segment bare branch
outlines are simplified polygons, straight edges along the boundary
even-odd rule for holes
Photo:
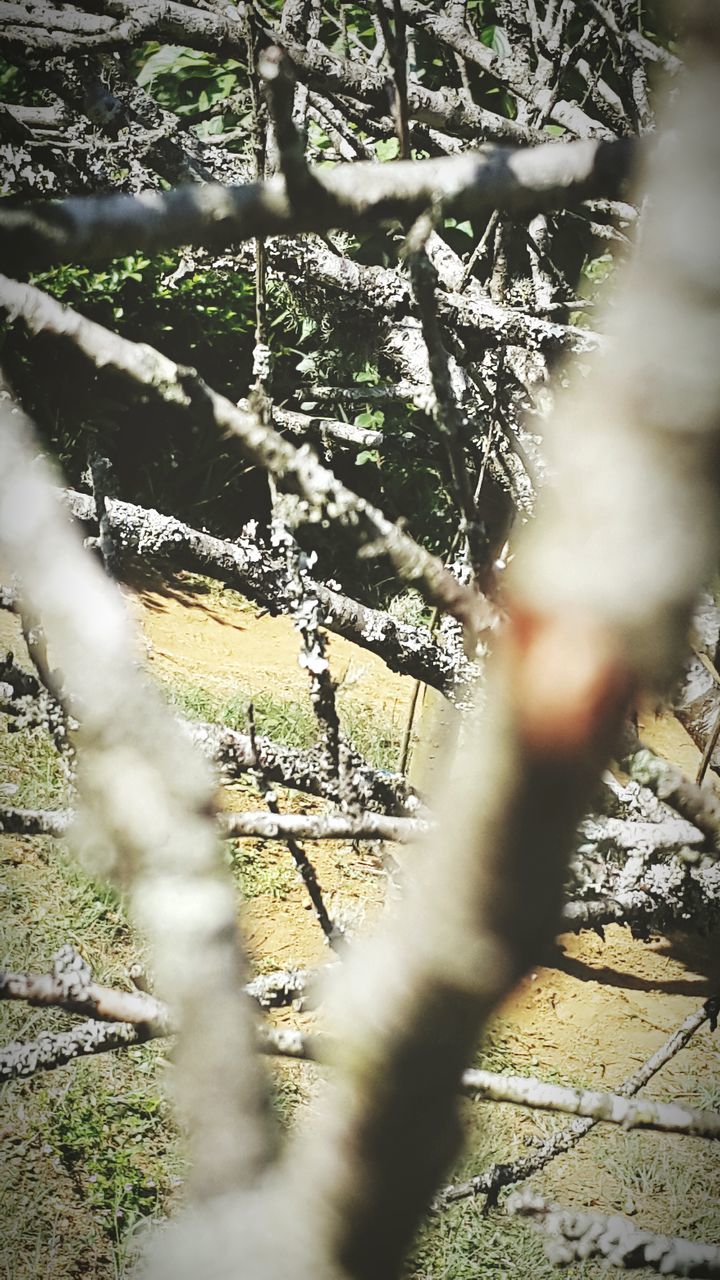
[[[463,1093],[474,1099],[580,1115],[599,1121],[620,1125],[626,1129],[638,1127],[685,1134],[716,1140],[720,1139],[720,1115],[672,1103],[658,1103],[648,1099],[629,1100],[620,1094],[561,1086],[530,1077],[514,1076],[469,1068],[462,1074],[460,1088]],[[140,1029],[138,1034],[153,1038],[173,1034],[173,1022],[167,1007],[150,995],[142,992],[128,992],[102,986],[87,976],[79,982],[76,973],[53,974],[37,974],[0,972],[0,1000],[23,1001],[35,1006],[58,1007],[70,1012],[110,1022],[124,1022]],[[298,971],[257,978],[246,987],[266,1007],[294,1000],[307,989],[308,974]],[[304,1050],[297,1045],[292,1055],[308,1058],[324,1057],[317,1039]],[[263,1046],[272,1053],[274,1040],[265,1038]],[[101,1037],[100,1042],[105,1048],[109,1042]]]
[[[442,857],[431,835],[407,896],[371,944],[356,949],[336,987],[334,1010],[340,1072],[326,1103],[287,1153],[287,1186],[354,1278],[392,1273],[458,1140],[453,1091],[488,1014],[552,933],[557,921],[572,835],[614,744],[636,686],[668,678],[683,658],[688,620],[700,585],[716,564],[718,540],[718,442],[720,366],[710,353],[720,348],[720,270],[714,212],[720,210],[717,119],[720,87],[713,62],[719,35],[716,17],[706,19],[712,35],[694,53],[706,66],[688,79],[651,182],[647,224],[634,266],[619,292],[614,321],[619,344],[612,360],[594,359],[591,373],[565,394],[553,418],[556,482],[513,565],[505,654],[496,662],[479,728],[468,734],[462,761],[439,808]],[[405,1069],[408,1060],[424,1064],[408,1083]]]
[[[35,1040],[28,1042],[12,1042],[0,1049],[0,1082],[27,1078],[39,1071],[53,1070],[79,1058],[116,1050],[143,1043],[153,1037],[150,1026],[118,1022],[109,1023],[90,1020],[63,1032],[41,1032]]]
[[[465,1182],[449,1185],[437,1196],[433,1206],[437,1209],[444,1209],[461,1199],[480,1195],[486,1197],[488,1205],[495,1204],[502,1189],[526,1180],[547,1166],[555,1157],[572,1149],[598,1122],[595,1118],[583,1117],[573,1122],[568,1128],[555,1133],[545,1140],[535,1152],[510,1163],[499,1163],[491,1166],[482,1173]],[[621,1097],[631,1098],[647,1085],[654,1075],[688,1044],[695,1034],[709,1021],[713,1030],[717,1022],[717,1002],[708,1002],[684,1020],[676,1030],[616,1091]]]
[[[112,499],[107,508],[122,553],[212,576],[235,587],[278,613],[285,612],[287,597],[286,567],[249,531],[231,543],[191,528],[174,518]],[[400,622],[384,611],[371,609],[319,582],[313,582],[313,589],[322,603],[322,624],[329,629],[380,655],[391,669],[419,677],[432,686],[450,692],[456,680],[467,678],[472,667],[461,655],[435,641],[427,629]],[[66,490],[63,498],[74,517],[86,523],[94,519],[94,503],[88,495]]]
[[[73,810],[39,810],[4,807],[0,811],[0,833],[28,836],[40,835],[58,837],[64,837],[75,818]]]
[[[619,1215],[604,1215],[562,1208],[550,1204],[536,1192],[524,1192],[511,1197],[507,1205],[508,1212],[531,1218],[540,1225],[550,1238],[547,1247],[548,1256],[555,1265],[564,1265],[594,1257],[606,1258],[610,1265],[626,1268],[648,1268],[664,1275],[673,1274],[684,1276],[707,1277],[720,1276],[720,1247],[654,1233],[643,1229],[630,1219]]]
[[[59,261],[99,262],[138,250],[152,253],[180,244],[218,248],[252,237],[338,229],[356,229],[385,220],[412,221],[441,197],[448,216],[473,217],[498,209],[517,215],[576,204],[592,196],[614,198],[621,194],[632,164],[634,145],[625,139],[620,142],[546,143],[528,150],[497,149],[423,161],[398,162],[392,165],[361,162],[309,171],[325,196],[296,209],[289,198],[281,175],[264,182],[235,187],[208,184],[166,192],[144,192],[141,197],[124,196],[72,197],[58,203],[0,209],[0,263],[6,270],[41,269]]]
[[[247,996],[242,993],[243,962],[238,940],[233,885],[224,875],[211,813],[212,783],[208,772],[136,669],[127,619],[118,592],[90,560],[65,522],[50,487],[53,477],[47,464],[38,462],[28,425],[4,403],[0,450],[0,540],[4,556],[21,579],[23,599],[42,615],[48,642],[63,678],[62,696],[69,695],[81,712],[76,738],[81,764],[78,781],[83,817],[103,873],[112,872],[129,883],[136,917],[152,938],[160,992],[173,990],[180,1035],[176,1078],[195,1144],[198,1186],[204,1193],[253,1180],[270,1158],[270,1137],[266,1122],[264,1080],[255,1062]],[[225,1072],[228,1051],[241,1070]]]
[[[169,1034],[172,1028],[167,1008],[153,996],[139,991],[128,992],[104,986],[93,981],[88,970],[79,981],[76,972],[59,971],[57,964],[54,973],[34,974],[0,971],[0,1000],[24,1001],[32,1005],[59,1007],[69,1012],[109,1022],[124,1022],[146,1028],[148,1035],[160,1036]]]
[[[633,731],[627,726],[619,756],[619,763],[629,776],[650,789],[662,800],[703,832],[707,839],[710,851],[716,856],[720,855],[720,798],[712,786],[701,786],[686,777],[678,767],[655,754],[648,746],[642,743]]]
[[[578,104],[561,99],[554,101],[551,89],[539,89],[519,59],[502,59],[490,48],[447,15],[437,13],[417,0],[402,0],[409,21],[429,32],[440,42],[468,61],[479,66],[521,98],[528,101],[536,108],[548,108],[551,119],[581,138],[606,138],[612,135],[608,129],[587,115]]]
[[[229,838],[285,839],[289,835],[299,839],[320,840],[384,840],[401,843],[410,842],[428,829],[428,823],[421,819],[393,817],[366,812],[358,815],[352,814],[303,815],[299,814],[269,815],[261,812],[247,812],[235,814],[224,814],[221,823],[223,833]]]
[[[352,841],[356,840],[410,842],[428,830],[428,823],[422,819],[388,816],[371,812],[357,814],[281,814],[261,810],[234,813],[222,812],[217,815],[220,836],[230,839],[285,840],[289,838],[311,840]],[[42,835],[61,837],[66,834],[75,816],[72,810],[38,810],[1,807],[0,812],[0,833],[31,836]]]
[[[63,1032],[41,1032],[35,1040],[27,1042],[11,1042],[0,1049],[0,1084],[16,1079],[26,1079],[40,1071],[54,1070],[80,1058],[139,1045],[169,1033],[151,1024],[124,1022],[105,1022],[89,1020]],[[287,1057],[314,1060],[319,1056],[315,1041],[298,1030],[283,1027],[275,1028],[264,1025],[256,1028],[257,1049],[262,1053]]]
[[[567,1087],[532,1078],[505,1075],[478,1070],[468,1070],[462,1076],[462,1091],[473,1098],[583,1116],[595,1120],[620,1125],[625,1129],[642,1128],[692,1135],[716,1140],[720,1138],[720,1114],[694,1109],[675,1103],[659,1103],[648,1099],[628,1098],[610,1092]]]
[[[253,742],[250,736],[222,726],[202,723],[188,723],[185,728],[190,737],[217,766],[226,779],[235,778],[253,769],[259,769],[265,777],[284,786],[338,802],[341,798],[335,780],[325,778],[322,769],[322,760],[316,751],[290,748],[259,736]],[[355,784],[366,808],[403,817],[424,816],[424,808],[418,794],[401,776],[362,765],[355,769]]]
[[[297,493],[302,498],[304,519],[317,520],[331,512],[334,519],[346,528],[367,553],[387,557],[397,574],[418,587],[430,602],[455,615],[471,635],[480,631],[487,621],[488,609],[477,593],[459,583],[437,558],[418,545],[403,529],[341,483],[306,447],[299,450],[253,413],[244,412],[225,397],[211,390],[194,370],[181,368],[146,344],[134,344],[63,307],[36,288],[0,277],[0,306],[13,318],[21,317],[33,333],[45,331],[70,338],[97,366],[111,365],[170,404],[188,412],[206,412],[219,430],[235,435],[248,459],[266,470],[281,489]]]

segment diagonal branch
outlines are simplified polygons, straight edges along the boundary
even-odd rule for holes
[[[236,587],[251,598],[268,606],[273,612],[284,613],[287,608],[287,570],[262,542],[248,533],[228,543],[157,512],[113,499],[108,502],[107,513],[123,554],[209,575]],[[315,580],[311,586],[322,606],[320,624],[380,656],[392,670],[416,676],[449,694],[455,682],[468,677],[472,666],[458,653],[434,640],[428,629],[400,622],[384,611],[370,608]],[[73,516],[84,523],[94,520],[94,504],[91,496],[67,489],[62,497]]]
[[[572,1149],[599,1121],[593,1117],[583,1117],[574,1121],[571,1125],[547,1138],[535,1152],[510,1163],[495,1163],[482,1173],[464,1182],[449,1185],[435,1198],[434,1207],[439,1210],[449,1208],[453,1203],[469,1197],[484,1196],[488,1206],[494,1205],[503,1189],[526,1180],[547,1166],[554,1158]],[[639,1069],[624,1081],[616,1091],[621,1098],[632,1098],[679,1052],[683,1049],[707,1022],[714,1031],[717,1024],[718,1006],[717,1001],[708,1001],[705,1005],[689,1015]]]
[[[628,1218],[618,1215],[604,1215],[564,1208],[549,1203],[535,1192],[519,1193],[508,1202],[508,1211],[531,1219],[539,1224],[549,1237],[547,1248],[549,1259],[557,1265],[564,1265],[594,1257],[605,1258],[610,1265],[627,1269],[647,1268],[665,1275],[704,1277],[720,1277],[720,1247],[654,1233],[644,1229]]]
[[[241,410],[228,399],[209,388],[194,370],[180,367],[147,344],[135,344],[74,313],[30,285],[19,284],[0,276],[0,307],[14,319],[21,317],[33,333],[46,332],[71,339],[87,357],[100,367],[111,365],[170,405],[188,413],[205,415],[219,430],[236,436],[247,459],[266,470],[281,489],[296,493],[302,499],[305,519],[317,520],[332,515],[369,554],[386,556],[398,576],[416,586],[429,602],[454,615],[472,635],[479,632],[487,620],[488,608],[475,591],[462,585],[436,557],[417,544],[403,528],[345,486],[306,448],[296,448],[254,413]]]

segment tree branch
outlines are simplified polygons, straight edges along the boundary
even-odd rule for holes
[[[27,422],[5,402],[2,406],[0,489],[0,542],[2,553],[22,582],[22,599],[42,618],[49,646],[62,675],[63,687],[55,695],[69,696],[82,712],[75,738],[79,756],[78,789],[83,820],[101,872],[128,881],[136,917],[152,938],[160,993],[172,990],[180,1033],[176,1071],[180,1098],[188,1116],[196,1160],[196,1185],[203,1194],[255,1180],[270,1158],[271,1140],[266,1118],[265,1081],[255,1061],[249,1006],[242,990],[243,960],[237,932],[234,891],[224,874],[210,809],[213,791],[210,777],[157,695],[153,694],[137,671],[127,620],[118,592],[91,561],[64,520],[50,486],[55,475],[41,462]],[[228,1054],[242,1069],[227,1073]]]
[[[111,365],[170,405],[190,413],[202,413],[220,431],[235,435],[247,459],[266,470],[280,488],[300,495],[305,520],[318,520],[331,514],[369,554],[386,556],[397,575],[416,586],[429,602],[456,616],[471,636],[477,634],[488,621],[489,608],[474,590],[464,586],[444,567],[441,561],[416,543],[413,538],[364,499],[357,496],[320,463],[310,449],[297,449],[254,413],[247,413],[208,387],[194,370],[181,368],[146,344],[135,344],[74,313],[30,285],[19,284],[0,276],[0,305],[12,319],[20,316],[33,333],[48,332],[71,339],[97,366]]]
[[[605,1258],[611,1266],[627,1268],[647,1268],[665,1275],[708,1277],[720,1276],[720,1247],[654,1233],[643,1229],[630,1219],[619,1215],[604,1215],[568,1209],[552,1205],[536,1192],[524,1192],[512,1197],[508,1202],[508,1212],[530,1218],[541,1226],[550,1238],[547,1247],[548,1256],[555,1265],[564,1265],[594,1257]]]
[[[482,1173],[465,1182],[452,1184],[444,1189],[435,1199],[434,1208],[441,1211],[462,1199],[480,1195],[485,1196],[488,1207],[495,1204],[502,1189],[526,1180],[547,1166],[555,1157],[572,1149],[598,1122],[596,1118],[584,1117],[575,1121],[566,1129],[556,1132],[546,1139],[536,1151],[511,1163],[495,1163]],[[709,1021],[713,1031],[717,1023],[717,1001],[709,1001],[685,1019],[671,1035],[616,1091],[620,1097],[631,1098],[647,1085],[654,1075],[688,1044],[695,1034]]]
[[[545,143],[527,150],[500,148],[437,159],[384,164],[361,162],[310,170],[317,197],[298,208],[290,201],[283,176],[241,186],[207,185],[181,188],[170,192],[144,192],[142,197],[119,195],[68,198],[58,203],[0,209],[0,265],[6,270],[43,269],[59,261],[100,262],[138,250],[151,254],[181,244],[219,248],[254,237],[336,229],[358,229],[388,220],[411,221],[440,198],[448,215],[477,218],[496,209],[516,215],[575,205],[592,196],[615,198],[623,192],[634,158],[634,142]]]

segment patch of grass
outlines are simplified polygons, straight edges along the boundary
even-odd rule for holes
[[[545,1257],[542,1239],[539,1234],[525,1223],[495,1214],[484,1217],[480,1204],[469,1201],[432,1218],[420,1236],[408,1262],[405,1272],[406,1280],[515,1280],[519,1277],[532,1276],[534,1280],[558,1280],[558,1272]],[[580,1266],[569,1269],[562,1274],[577,1280],[597,1274],[592,1268]]]
[[[265,896],[278,900],[287,897],[296,883],[296,874],[284,845],[274,850],[269,842],[253,842],[253,847],[248,847],[248,840],[232,842],[231,864],[238,877],[240,887],[244,900]]]
[[[132,1228],[138,1219],[155,1213],[176,1181],[179,1162],[172,1149],[173,1126],[166,1101],[151,1088],[128,1087],[119,1092],[111,1091],[90,1064],[77,1064],[67,1087],[49,1086],[39,1088],[36,1097],[43,1118],[39,1138],[50,1147],[55,1158],[65,1167],[83,1199],[113,1243],[117,1245],[127,1229]]]
[[[284,745],[307,750],[318,740],[318,729],[309,698],[305,701],[278,696],[268,691],[261,691],[254,695],[250,692],[237,692],[228,697],[219,692],[174,680],[163,685],[168,702],[189,719],[212,721],[244,733],[249,731],[248,706],[252,702],[257,733]],[[397,717],[388,723],[388,717],[357,702],[346,692],[339,690],[337,702],[340,722],[349,739],[364,758],[376,768],[395,770],[398,761],[403,727]]]
[[[279,698],[269,693],[261,692],[255,696],[241,692],[228,697],[211,690],[173,680],[163,686],[170,705],[189,718],[217,723],[243,733],[249,732],[248,707],[252,702],[257,733],[289,746],[303,748],[311,746],[316,736],[316,727],[310,706],[293,700]]]
[[[404,716],[395,712],[392,719],[355,702],[341,692],[338,697],[338,706],[341,723],[350,740],[367,762],[377,768],[395,772],[398,768],[404,725]]]
[[[598,1147],[598,1162],[608,1177],[608,1189],[619,1212],[637,1212],[639,1221],[653,1230],[714,1242],[720,1241],[720,1220],[717,1209],[720,1186],[716,1165],[709,1159],[702,1159],[698,1140],[668,1137],[657,1133],[637,1131],[617,1136]]]
[[[279,1060],[274,1060],[271,1067],[271,1091],[272,1107],[282,1130],[287,1131],[291,1129],[302,1114],[303,1108],[310,1096],[317,1087],[320,1076],[318,1068],[313,1064]]]
[[[3,1151],[0,1160],[0,1196],[3,1202],[3,1238],[0,1248],[0,1276],[18,1280],[50,1276],[57,1280],[92,1274],[94,1280],[113,1280],[122,1274],[127,1243],[141,1219],[165,1210],[182,1166],[178,1133],[161,1095],[160,1068],[168,1045],[158,1042],[120,1053],[105,1055],[7,1085],[2,1091]],[[87,874],[61,841],[1,836],[2,965],[16,970],[47,971],[60,945],[70,941],[90,963],[99,981],[126,986],[128,965],[142,956],[142,946],[132,937],[121,895]],[[0,729],[0,778],[19,789],[2,798],[14,806],[53,807],[68,804],[68,787],[51,739],[42,729],[11,734],[4,725]],[[34,1040],[42,1031],[61,1031],[78,1021],[60,1011],[4,1002],[0,1009],[0,1042]]]
[[[0,723],[0,772],[2,782],[18,789],[3,793],[2,802],[16,807],[56,807],[67,803],[68,785],[55,746],[48,732],[39,727],[30,730],[12,731],[11,722],[3,717]]]
[[[146,1219],[165,1213],[185,1171],[177,1130],[159,1087],[159,1069],[164,1049],[159,1043],[70,1065],[55,1072],[12,1084],[3,1090],[3,1114],[7,1119],[0,1186],[3,1203],[4,1248],[0,1248],[0,1274],[59,1278],[92,1275],[94,1280],[114,1280],[124,1274],[127,1254],[138,1226]],[[37,1011],[37,1019],[44,1027],[66,1025],[69,1019],[53,1011]],[[41,1029],[37,1024],[28,1033],[34,1035]]]
[[[702,1109],[720,1112],[720,1080],[700,1080],[693,1082],[692,1086],[687,1090],[684,1098],[678,1098],[679,1101],[685,1101],[690,1105]]]

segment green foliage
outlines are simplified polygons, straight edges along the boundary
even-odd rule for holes
[[[248,707],[252,701],[256,732],[288,747],[303,749],[311,747],[318,740],[318,729],[309,698],[300,701],[295,698],[280,696],[268,690],[235,691],[231,696],[174,679],[164,685],[166,696],[171,704],[189,718],[221,724],[243,733],[249,732]],[[369,708],[349,683],[347,689],[341,685],[338,691],[338,709],[341,723],[356,748],[373,766],[392,770],[396,768],[402,734],[402,726],[398,717],[385,715]]]
[[[43,102],[43,94],[32,77],[28,77],[22,66],[12,64],[0,56],[0,101],[13,104],[34,105]]]
[[[136,59],[140,65],[137,77],[137,84],[150,90],[161,106],[182,116],[192,115],[206,111],[216,103],[237,92],[243,86],[238,74],[244,71],[243,63],[233,60],[219,62],[213,54],[173,45],[159,45],[152,41]],[[222,132],[222,119],[217,119],[218,130]]]
[[[296,882],[296,874],[290,861],[289,855],[284,845],[272,846],[272,842],[240,840],[232,842],[230,859],[232,867],[238,877],[240,890],[244,901],[259,897],[269,897],[275,900],[284,899],[290,894]]]
[[[15,732],[11,718],[3,717],[0,723],[0,762],[4,787],[12,789],[6,792],[7,802],[17,807],[55,807],[64,803],[67,797],[67,786],[53,741],[43,728]]]
[[[95,271],[90,268],[64,265],[35,276],[33,282],[65,304],[131,339],[151,341],[155,334],[166,352],[178,360],[208,360],[219,340],[223,343],[222,358],[228,365],[224,380],[230,387],[236,367],[238,338],[251,339],[254,323],[254,287],[250,275],[231,275],[211,267],[195,266],[178,251],[172,254],[160,254],[151,259],[139,254],[112,261],[105,270]]]
[[[156,1212],[162,1193],[168,1190],[172,1180],[168,1163],[168,1143],[172,1130],[169,1108],[161,1097],[145,1090],[126,1088],[118,1095],[99,1088],[91,1066],[79,1063],[74,1069],[69,1086],[61,1092],[47,1088],[39,1090],[37,1102],[45,1109],[46,1124],[41,1135],[71,1175],[83,1197],[113,1240],[118,1240],[140,1218]]]

